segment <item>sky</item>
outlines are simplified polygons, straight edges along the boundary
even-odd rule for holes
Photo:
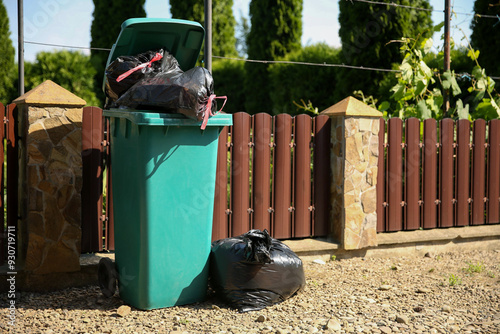
[[[37,53],[41,51],[52,51],[62,49],[58,47],[37,45],[28,42],[44,43],[80,47],[90,47],[90,29],[94,7],[92,0],[24,0],[24,19],[25,61],[34,61]],[[340,47],[338,16],[338,0],[303,0],[303,24],[302,45],[308,45],[323,42],[335,47]],[[457,13],[453,16],[451,25],[453,38],[456,44],[462,44],[466,43],[462,36],[470,37],[470,23],[473,16],[467,14],[473,13],[473,0],[451,0],[453,10]],[[16,49],[16,58],[17,60],[18,37],[17,0],[4,0],[9,18],[11,39]],[[158,17],[167,18],[171,17],[168,0],[146,0],[145,9],[148,17]],[[429,0],[433,8],[432,17],[434,24],[442,22],[444,18],[444,0]],[[234,0],[233,12],[238,22],[241,15],[248,17],[250,0]],[[435,33],[434,40],[435,45],[442,44],[440,39],[443,32]],[[73,50],[80,50],[86,54],[90,54],[88,50],[82,49],[69,49]]]

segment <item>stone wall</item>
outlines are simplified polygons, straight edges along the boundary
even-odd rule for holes
[[[380,112],[351,97],[349,97],[321,113],[331,117],[331,171],[332,175],[331,192],[331,212],[330,219],[332,226],[332,237],[340,242],[344,249],[358,249],[377,245],[376,228],[377,224],[376,205],[376,184],[378,169],[378,137]]]
[[[86,105],[84,101],[49,80],[14,101],[18,107],[19,122],[20,170],[19,212],[21,217],[19,229],[27,238],[22,246],[26,250],[24,270],[36,274],[77,271],[81,268],[79,264],[81,235],[81,198],[82,180],[81,137],[82,107]]]

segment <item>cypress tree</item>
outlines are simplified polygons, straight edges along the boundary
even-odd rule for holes
[[[0,73],[3,73],[0,77],[0,102],[6,104],[11,102],[16,97],[16,86],[14,80],[16,71],[15,60],[15,50],[10,38],[9,21],[7,12],[2,0],[0,0]]]
[[[91,48],[111,48],[119,34],[121,29],[121,25],[126,19],[133,18],[145,17],[146,13],[144,8],[145,0],[93,0],[94,4],[93,20],[91,27]],[[105,51],[97,50],[91,50],[91,62],[96,70],[95,78],[95,84],[96,94],[101,101],[104,101],[104,94],[102,91],[102,86],[106,64],[109,53]]]
[[[216,56],[237,56],[236,46],[235,28],[236,22],[232,10],[233,0],[213,0],[212,5],[212,54]],[[172,18],[189,20],[198,22],[204,26],[204,0],[170,0]]]
[[[302,16],[303,0],[252,0],[250,3],[250,16],[251,28],[247,38],[248,58],[256,60],[276,60],[283,57],[289,53],[300,49],[301,45],[300,43],[302,34]],[[269,93],[270,84],[268,64],[247,62],[245,66],[246,72],[245,90],[246,94],[246,111],[250,113],[255,113],[264,111],[269,113],[272,109],[272,105]]]
[[[339,1],[339,21],[340,25],[339,34],[342,45],[342,63],[357,66],[391,69],[392,65],[401,63],[402,59],[399,40],[403,37],[409,38],[430,37],[432,33],[432,25],[431,12],[410,8],[380,5],[361,2]],[[387,75],[394,76],[383,72],[365,71],[350,69],[344,69],[339,72],[338,81],[342,83],[336,93],[336,99],[340,100],[352,94],[354,90],[361,90],[367,95],[377,95],[378,87]],[[381,0],[385,2],[401,5],[431,9],[430,5],[428,0]]]
[[[480,66],[486,69],[486,74],[492,76],[500,76],[500,64],[499,60],[500,50],[500,25],[497,19],[493,19],[481,17],[480,15],[500,15],[500,6],[498,1],[488,0],[476,0],[474,4],[474,13],[479,16],[473,19],[471,23],[471,28],[472,32],[471,37],[471,46],[481,52],[478,59]]]

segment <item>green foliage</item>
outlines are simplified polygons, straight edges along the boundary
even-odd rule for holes
[[[272,110],[274,114],[284,113],[295,114],[303,113],[305,110],[310,115],[314,114],[314,109],[323,110],[327,108],[335,103],[334,92],[338,88],[336,79],[338,68],[334,67],[281,64],[274,64],[269,67],[270,80],[271,86],[270,93],[272,104]],[[329,46],[323,43],[308,46],[287,55],[283,60],[296,62],[315,63],[323,63],[335,64],[339,62],[339,56],[340,50]],[[300,103],[306,100],[311,107],[307,107],[306,103]]]
[[[236,45],[235,28],[236,22],[232,10],[233,0],[214,0],[212,3],[212,27],[213,31],[212,38],[212,54],[218,56],[237,56]],[[190,20],[198,22],[204,25],[204,0],[170,0],[170,10],[173,18]]]
[[[15,50],[10,38],[9,21],[6,9],[2,1],[0,0],[0,55],[1,53],[0,62],[0,73],[3,73],[0,77],[0,102],[6,104],[11,102],[16,96],[16,87],[14,83],[14,79],[16,75],[16,68],[14,59],[15,57]]]
[[[475,264],[468,262],[467,263],[468,267],[463,270],[470,274],[476,273],[480,273],[484,271],[485,267],[484,266],[484,262],[479,262]]]
[[[493,25],[499,21],[479,17],[473,19],[471,23],[471,28],[472,32],[471,37],[471,44],[473,48],[479,50],[481,54],[481,63],[490,75],[495,76],[500,76],[500,63],[498,59],[500,52],[500,28],[497,24],[494,28]],[[493,1],[489,0],[476,0],[474,4],[474,12],[477,16],[479,14],[490,15],[500,15],[500,6]]]
[[[342,63],[359,66],[391,69],[393,64],[402,62],[403,58],[399,51],[397,42],[403,37],[416,38],[420,36],[430,37],[432,33],[430,28],[432,27],[431,12],[398,7],[347,1],[339,1],[339,21],[340,25],[339,34],[342,44]],[[343,82],[336,91],[336,101],[351,95],[354,90],[362,90],[368,95],[382,95],[387,92],[385,88],[386,84],[381,84],[393,75],[389,73],[370,71],[362,71],[351,69],[342,69],[339,73],[339,80]],[[424,8],[431,8],[428,0],[385,0],[385,2]],[[381,85],[382,90],[378,90]]]
[[[448,278],[448,282],[449,286],[461,285],[462,283],[462,279],[459,277],[453,274],[450,274]]]
[[[170,6],[170,11],[173,18],[180,19],[190,20],[198,22],[203,24],[204,20],[204,0],[169,0]]]
[[[306,102],[302,99],[299,101],[301,102],[300,104],[294,101],[293,102],[294,105],[296,106],[298,111],[302,110],[308,114],[317,115],[319,114],[318,108],[313,106],[312,102],[309,100],[306,105]]]
[[[228,99],[223,111],[229,113],[233,113],[246,110],[244,108],[245,96],[242,84],[244,81],[245,74],[244,67],[244,62],[232,60],[213,60],[212,69],[215,86],[215,93],[219,96],[227,96]],[[218,105],[219,110],[222,104]]]
[[[121,29],[121,25],[126,19],[133,18],[145,17],[146,13],[144,9],[145,0],[112,0],[114,1],[93,0],[94,4],[93,20],[91,26],[91,48],[111,48],[119,34]],[[96,105],[104,105],[104,94],[102,91],[102,86],[105,68],[109,52],[97,50],[91,50],[91,62],[95,69],[94,84],[96,95],[102,103]]]
[[[240,57],[246,57],[248,48],[247,47],[247,38],[250,31],[250,27],[248,18],[243,16],[240,10],[240,21],[237,22],[236,29],[236,48],[237,52]]]
[[[220,56],[225,56],[229,57],[233,56],[237,56],[235,31],[236,21],[233,14],[232,8],[233,4],[233,0],[214,0],[213,5],[213,12],[212,16],[213,22],[212,51],[213,55]]]
[[[247,37],[248,59],[265,60],[276,60],[284,56],[289,53],[300,49],[300,45],[302,30],[302,14],[303,0],[280,0],[262,1],[252,0],[250,3],[250,13],[251,29]],[[246,112],[253,113],[265,111],[267,112],[271,111],[270,84],[269,79],[268,64],[258,63],[245,63],[246,73],[245,90],[247,95],[246,102]]]
[[[447,71],[437,68],[432,68],[427,64],[438,64],[443,56],[442,51],[437,54],[430,52],[433,42],[430,38],[416,41],[411,39],[403,38],[401,48],[404,58],[398,68],[400,72],[396,74],[397,83],[391,89],[391,95],[389,99],[378,104],[378,109],[383,112],[386,117],[398,117],[403,118],[416,117],[420,119],[434,118],[439,120],[445,117],[451,117],[457,119],[471,119],[481,118],[488,120],[500,117],[500,109],[498,105],[500,101],[500,96],[494,89],[495,82],[487,76],[477,61],[478,52],[470,48],[467,54],[469,58],[468,67],[464,65],[463,54],[460,59],[464,70],[468,70],[472,74],[457,75],[454,70]],[[443,90],[448,90],[450,97],[450,108],[447,113],[443,113]]]
[[[90,65],[90,57],[80,52],[66,51],[60,51],[56,52],[41,52],[37,54],[35,63],[26,63],[25,71],[26,91],[30,90],[47,80],[51,80],[86,101],[88,105],[98,105],[98,101],[94,92],[94,81],[95,69]]]

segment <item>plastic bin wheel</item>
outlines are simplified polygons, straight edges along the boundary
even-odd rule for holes
[[[107,258],[103,258],[99,261],[98,272],[98,280],[100,289],[104,296],[109,298],[115,294],[118,276],[114,263],[111,259]]]

